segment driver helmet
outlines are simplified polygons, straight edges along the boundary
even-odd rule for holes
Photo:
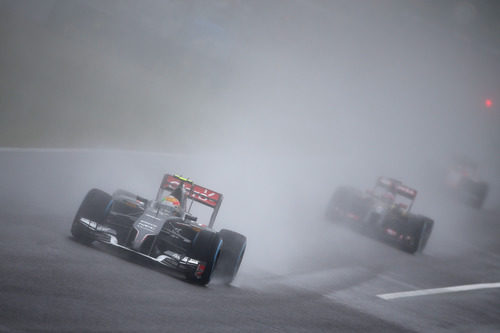
[[[177,198],[171,195],[165,197],[161,200],[160,204],[164,211],[168,212],[169,213],[174,213],[179,214],[181,209],[180,202]]]
[[[399,203],[395,205],[397,207],[395,207],[399,212],[404,213],[407,211],[408,207],[409,206],[404,203]]]

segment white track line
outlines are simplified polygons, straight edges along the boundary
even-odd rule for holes
[[[419,296],[436,294],[457,292],[481,289],[500,288],[500,283],[486,283],[465,285],[430,289],[426,289],[411,291],[393,293],[381,294],[377,295],[377,297],[387,300],[395,299],[399,298]]]

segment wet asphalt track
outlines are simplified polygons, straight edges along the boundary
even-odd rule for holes
[[[148,186],[131,188],[122,183],[129,177],[132,187],[145,176],[109,171],[115,164],[124,165],[136,158],[123,153],[105,161],[100,153],[84,152],[27,152],[1,151],[0,156],[0,255],[0,331],[120,331],[137,332],[154,331],[177,332],[301,332],[360,331],[400,332],[409,331],[434,332],[492,332],[500,330],[500,288],[404,298],[389,301],[378,298],[378,294],[467,284],[500,282],[500,220],[498,212],[487,210],[478,212],[450,202],[449,206],[459,211],[459,217],[450,221],[442,214],[424,254],[413,256],[323,221],[311,224],[287,261],[293,263],[285,270],[272,270],[273,265],[259,265],[254,252],[257,247],[266,245],[258,241],[258,230],[251,233],[246,257],[234,286],[226,287],[215,282],[206,287],[193,286],[176,277],[98,245],[86,246],[77,243],[70,237],[69,228],[75,210],[87,189],[100,185],[110,192],[117,183],[131,190],[144,191],[161,179],[161,172],[166,172],[165,165],[147,166],[144,172],[160,172],[158,176],[144,181]],[[284,254],[269,247],[267,262],[279,261]],[[170,158],[170,165],[177,171],[185,162],[186,157]],[[358,244],[347,249],[345,242]],[[90,169],[102,172],[89,175]]]

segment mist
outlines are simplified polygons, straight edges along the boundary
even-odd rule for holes
[[[100,151],[97,165],[72,154],[61,158],[61,165],[66,165],[68,182],[73,177],[69,167],[78,167],[78,184],[69,186],[67,201],[74,210],[87,187],[101,187],[110,192],[120,187],[152,198],[164,172],[180,173],[209,188],[224,193],[225,199],[215,227],[235,229],[249,238],[248,261],[244,265],[282,273],[301,256],[325,257],[324,252],[365,246],[361,237],[325,225],[324,216],[325,207],[336,186],[348,185],[369,189],[380,175],[397,178],[420,191],[414,210],[434,218],[437,224],[429,250],[440,251],[438,238],[457,232],[453,223],[463,215],[460,206],[443,198],[438,185],[448,159],[455,154],[468,155],[480,165],[480,175],[492,185],[486,209],[498,209],[500,176],[500,116],[498,106],[487,110],[482,103],[486,97],[499,102],[500,73],[498,40],[489,43],[477,38],[486,25],[485,8],[470,2],[360,1],[140,1],[0,1],[0,147],[79,149]],[[323,235],[325,228],[334,235],[332,240]],[[263,263],[261,257],[268,255],[273,259]]]

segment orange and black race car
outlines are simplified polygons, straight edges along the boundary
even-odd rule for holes
[[[424,248],[430,236],[435,221],[427,217],[410,213],[417,194],[417,191],[405,185],[400,181],[391,178],[379,177],[373,189],[365,192],[351,187],[339,187],[334,193],[329,203],[326,214],[328,219],[337,222],[343,222],[350,225],[366,234],[391,242],[397,245],[403,250],[410,253],[421,252]]]
[[[217,232],[212,228],[223,198],[222,194],[196,184],[190,180],[181,176],[166,174],[160,186],[156,199],[149,200],[126,191],[118,190],[111,195],[98,189],[93,189],[88,192],[77,212],[71,227],[72,236],[81,243],[89,244],[96,241],[131,252],[139,256],[180,272],[189,280],[202,285],[208,284],[214,272],[226,283],[232,282],[240,266],[246,247],[246,237],[234,231],[223,229]],[[211,209],[211,213],[208,225],[198,222],[191,209],[194,202]]]

